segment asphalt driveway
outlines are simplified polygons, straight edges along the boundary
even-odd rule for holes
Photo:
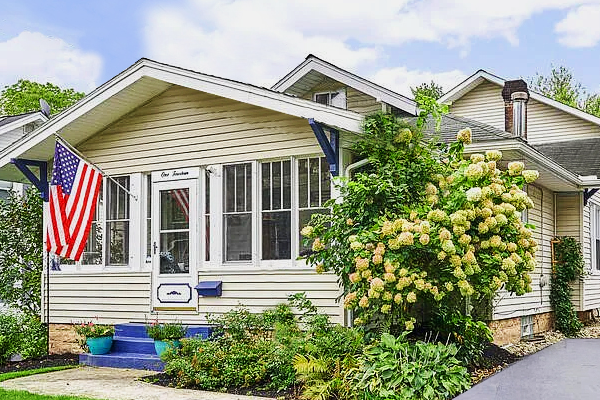
[[[566,339],[534,354],[528,356],[480,383],[456,398],[456,400],[542,400],[600,400],[600,339]]]

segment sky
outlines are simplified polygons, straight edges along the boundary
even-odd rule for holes
[[[86,93],[112,78],[143,57],[197,71],[267,87],[272,85],[311,54],[402,94],[410,95],[410,87],[434,80],[447,91],[478,70],[483,69],[506,79],[530,78],[539,73],[547,75],[553,66],[565,65],[589,93],[600,92],[600,0],[230,0],[100,0],[74,1],[0,0],[0,87],[12,84],[21,78],[71,87]]]

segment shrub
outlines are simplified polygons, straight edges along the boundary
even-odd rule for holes
[[[38,316],[27,315],[22,317],[22,336],[19,347],[18,352],[24,359],[40,357],[47,354],[47,329]]]
[[[345,291],[344,306],[354,311],[355,324],[386,332],[412,331],[421,307],[436,308],[443,302],[458,310],[465,310],[465,302],[478,303],[491,299],[500,288],[519,295],[532,291],[530,273],[535,267],[536,240],[532,238],[531,227],[521,222],[521,212],[532,207],[533,202],[522,189],[524,183],[532,183],[539,176],[536,171],[525,170],[522,162],[510,162],[507,169],[500,168],[502,155],[498,150],[463,158],[464,146],[471,141],[471,132],[467,127],[458,133],[456,142],[448,145],[425,139],[420,129],[390,114],[379,114],[365,118],[363,139],[356,144],[355,151],[359,156],[368,157],[370,163],[339,188],[344,202],[330,201],[331,213],[313,216],[309,226],[302,229],[306,244],[312,244],[313,252],[306,257],[318,272],[332,271],[338,275]]]
[[[157,321],[150,324],[146,325],[146,332],[150,338],[161,341],[168,340],[177,340],[185,337],[187,332],[187,328],[180,323],[160,323]]]
[[[17,353],[19,349],[19,345],[22,337],[20,317],[16,314],[10,313],[0,314],[0,364],[3,364],[7,362],[13,354]]]
[[[365,391],[365,397],[371,399],[391,399],[438,400],[451,398],[469,388],[471,380],[466,368],[456,359],[457,347],[452,344],[447,345],[421,342],[412,343],[406,342],[406,334],[401,335],[397,338],[387,333],[382,335],[381,340],[365,350],[364,355],[359,358],[359,365],[353,377],[354,381],[354,391]]]
[[[301,333],[288,305],[281,305],[276,308],[259,314],[253,314],[241,306],[220,316],[211,318],[211,322],[217,324],[215,331],[210,340],[194,339],[184,340],[180,352],[169,351],[162,357],[166,362],[165,371],[176,379],[179,386],[215,390],[232,387],[252,387],[256,386],[270,390],[283,390],[295,383],[295,374],[292,363],[293,356],[301,342]]]

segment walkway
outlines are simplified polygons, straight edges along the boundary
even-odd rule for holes
[[[595,400],[600,399],[600,339],[566,339],[536,353],[528,356],[480,383],[454,399],[458,400],[516,400],[520,399],[531,400]]]
[[[260,400],[265,398],[259,397],[235,395],[231,394],[190,390],[169,388],[138,381],[137,378],[150,375],[156,373],[150,371],[108,368],[82,367],[73,369],[41,374],[9,380],[0,383],[0,387],[9,390],[24,390],[33,393],[49,395],[74,395],[109,400],[214,400]]]

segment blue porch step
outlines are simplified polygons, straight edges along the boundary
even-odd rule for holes
[[[79,355],[79,363],[90,366],[141,369],[145,369],[159,371],[163,371],[164,365],[155,352],[153,339],[149,338],[145,329],[145,324],[141,323],[128,323],[115,325],[115,333],[111,350],[108,354],[101,355],[83,354]],[[188,325],[188,328],[186,337],[200,337],[206,340],[212,333],[213,327],[206,325]]]
[[[117,352],[112,352],[103,355],[81,354],[79,356],[79,364],[91,366],[102,367],[137,369],[157,371],[163,371],[164,367],[164,364],[156,354]]]

